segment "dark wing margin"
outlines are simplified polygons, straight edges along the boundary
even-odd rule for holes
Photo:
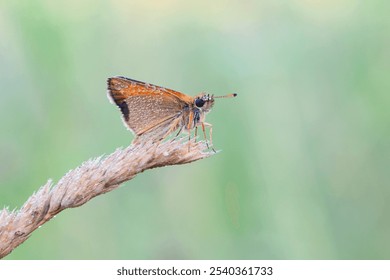
[[[115,78],[110,78],[107,80],[108,92],[108,96],[111,102],[116,104],[120,109],[122,113],[125,120],[128,121],[129,119],[129,110],[128,105],[125,100],[126,100],[127,96],[124,90],[128,87],[127,86],[119,80]]]

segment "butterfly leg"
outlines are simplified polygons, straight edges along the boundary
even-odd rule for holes
[[[210,144],[213,151],[216,152],[214,148],[211,146],[213,146],[212,141],[212,125],[208,123],[204,122],[200,123],[202,124],[202,131],[203,129],[204,136],[206,140],[207,141],[207,139],[205,129],[206,126],[209,127]],[[209,147],[208,143],[206,141],[207,147],[208,149]]]
[[[188,130],[189,135],[188,136],[188,153],[190,150],[190,146],[191,132],[192,131]]]
[[[190,147],[191,133],[191,126],[193,122],[194,116],[193,112],[191,111],[189,115],[189,119],[188,123],[187,128],[189,134],[188,137],[189,137],[188,140],[188,152],[190,151]]]
[[[195,127],[195,134],[194,135],[195,141],[196,143],[197,135],[198,128],[196,125]]]
[[[204,138],[206,142],[207,149],[209,149],[210,148],[208,142],[205,129],[205,123],[203,122],[201,122],[202,129],[204,137]]]
[[[176,135],[172,138],[171,142],[172,142],[177,139],[181,132],[183,127],[180,127]]]

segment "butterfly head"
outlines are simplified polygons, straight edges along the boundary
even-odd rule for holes
[[[214,103],[214,99],[213,95],[202,93],[194,98],[194,106],[198,108],[205,112],[208,112],[212,107]]]
[[[235,97],[238,95],[235,93],[229,94],[222,96],[216,96],[208,94],[202,93],[194,98],[194,103],[195,107],[200,108],[201,108],[202,111],[206,112],[210,111],[212,107],[214,104],[214,98],[226,98]]]

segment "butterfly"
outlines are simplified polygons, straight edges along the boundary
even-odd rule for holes
[[[121,111],[124,123],[136,136],[135,140],[146,139],[156,141],[161,141],[177,130],[177,137],[184,129],[188,134],[190,139],[192,130],[195,129],[195,138],[196,138],[198,126],[201,126],[206,139],[205,127],[210,127],[210,143],[212,143],[212,125],[205,122],[205,115],[213,108],[215,98],[237,97],[236,93],[220,96],[215,96],[203,93],[193,97],[174,90],[124,77],[117,76],[108,79],[108,96],[111,101],[118,106]]]

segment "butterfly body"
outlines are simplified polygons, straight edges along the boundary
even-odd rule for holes
[[[169,89],[151,84],[138,81],[123,77],[113,77],[108,79],[108,96],[120,109],[122,113],[124,123],[138,138],[143,137],[154,140],[159,140],[163,139],[175,131],[184,129],[189,132],[201,124],[203,131],[205,125],[212,126],[204,122],[206,114],[210,111],[214,104],[214,96],[202,93],[194,97]]]

